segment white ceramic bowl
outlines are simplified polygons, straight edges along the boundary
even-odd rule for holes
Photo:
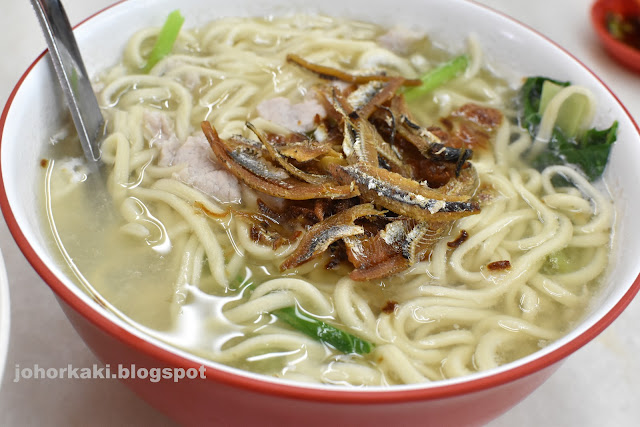
[[[103,11],[78,27],[77,34],[90,74],[115,64],[127,39],[140,28],[157,25],[178,6],[191,27],[221,16],[267,15],[291,12],[318,12],[377,22],[387,25],[400,24],[425,30],[432,38],[454,50],[462,50],[471,31],[477,36],[487,59],[502,74],[515,79],[531,75],[543,75],[584,85],[593,91],[598,102],[598,127],[619,120],[619,136],[605,177],[618,207],[614,268],[605,283],[605,288],[584,320],[566,336],[534,354],[499,368],[439,383],[402,386],[388,389],[348,390],[334,387],[300,384],[266,378],[203,360],[145,335],[104,308],[80,290],[64,272],[50,246],[47,227],[42,223],[40,200],[36,195],[41,179],[39,163],[48,138],[61,124],[62,113],[59,92],[47,57],[40,57],[26,72],[12,94],[0,120],[0,204],[11,231],[28,260],[57,295],[64,310],[84,340],[106,364],[131,363],[148,367],[176,366],[191,367],[207,366],[206,380],[174,383],[128,380],[128,385],[157,408],[184,424],[215,423],[226,425],[338,424],[397,425],[458,425],[481,424],[507,410],[541,384],[564,358],[588,342],[612,322],[629,303],[640,287],[640,224],[635,218],[640,209],[637,187],[640,177],[637,161],[640,156],[640,133],[629,114],[602,82],[572,56],[548,40],[511,19],[472,2],[461,0],[366,0],[309,2],[305,0],[236,0],[232,2],[184,0],[178,5],[172,0],[127,0]]]

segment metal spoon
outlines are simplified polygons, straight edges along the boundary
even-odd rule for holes
[[[70,24],[61,2],[57,0],[30,0],[38,17],[47,43],[54,68],[66,99],[86,158],[90,167],[97,170],[100,157],[99,142],[103,131],[104,119],[101,113],[95,94],[93,90]]]

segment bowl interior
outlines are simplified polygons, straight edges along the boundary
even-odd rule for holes
[[[274,0],[221,2],[214,7],[199,0],[183,0],[179,6],[188,26],[197,26],[220,16],[291,14],[291,11],[335,15],[424,30],[437,42],[453,51],[463,50],[471,33],[475,35],[483,48],[486,65],[519,86],[525,76],[542,75],[587,86],[592,90],[598,100],[597,127],[608,126],[614,119],[619,121],[619,135],[611,156],[605,179],[617,205],[615,250],[604,290],[593,304],[586,318],[570,334],[533,355],[497,369],[473,375],[478,379],[524,365],[541,356],[552,354],[570,342],[574,342],[570,353],[607,326],[630,300],[637,289],[636,279],[640,270],[640,224],[633,219],[640,206],[635,187],[640,180],[640,169],[634,163],[640,156],[640,136],[637,126],[624,108],[598,78],[558,46],[513,20],[474,3],[462,0],[401,0],[390,6],[387,1],[357,0],[348,2],[331,0],[310,4],[305,0]],[[159,347],[197,362],[229,372],[239,371],[201,360],[151,338],[97,304],[66,277],[41,214],[42,206],[38,195],[43,173],[40,162],[50,136],[60,127],[63,115],[61,96],[48,57],[38,59],[25,74],[10,98],[1,120],[0,159],[1,181],[5,188],[0,192],[0,202],[12,232],[30,261],[60,296],[74,307],[93,312],[134,336],[153,342]],[[131,0],[115,5],[79,26],[76,35],[90,75],[116,63],[128,38],[138,29],[150,26],[159,26],[176,5],[172,0]],[[468,380],[464,378],[445,381],[449,384]]]

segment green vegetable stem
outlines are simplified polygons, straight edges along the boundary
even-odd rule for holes
[[[177,9],[169,14],[162,28],[159,33],[156,41],[147,60],[147,62],[142,71],[146,74],[163,58],[170,53],[177,38],[180,30],[184,22],[184,18]]]
[[[285,322],[295,329],[317,340],[331,345],[337,349],[347,354],[352,353],[364,354],[368,353],[373,349],[374,345],[351,334],[341,330],[309,315],[300,311],[297,307],[287,307],[275,311],[274,314],[281,320]]]
[[[469,60],[467,55],[460,55],[448,61],[429,71],[421,77],[422,85],[410,89],[405,92],[405,98],[409,101],[419,98],[438,87],[441,86],[464,72],[468,65]]]

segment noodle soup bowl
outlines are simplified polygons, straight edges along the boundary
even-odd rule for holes
[[[120,368],[166,368],[178,375],[153,381],[130,373],[122,380],[151,405],[183,424],[244,425],[355,425],[480,425],[500,415],[528,395],[554,372],[559,362],[597,336],[621,313],[638,291],[640,264],[640,224],[633,218],[640,209],[636,186],[640,179],[640,169],[636,164],[640,154],[640,137],[637,125],[609,89],[587,68],[554,43],[513,20],[474,3],[460,0],[403,0],[395,2],[364,0],[345,2],[329,0],[311,5],[306,0],[210,2],[183,0],[179,6],[189,28],[223,16],[269,16],[296,12],[320,13],[422,30],[453,52],[464,51],[470,33],[474,34],[483,50],[487,66],[519,85],[525,76],[542,75],[587,86],[597,99],[596,126],[601,128],[616,119],[619,123],[618,140],[614,146],[604,178],[616,203],[615,233],[612,262],[601,290],[592,301],[585,316],[566,335],[530,355],[497,368],[444,381],[388,387],[356,388],[300,383],[267,377],[214,363],[167,344],[133,326],[82,290],[62,262],[43,217],[42,188],[44,169],[41,162],[46,156],[48,141],[62,125],[66,115],[50,61],[43,53],[20,78],[0,118],[0,203],[9,228],[27,259],[56,295],[64,312],[89,347],[114,372]],[[91,75],[116,64],[129,37],[138,29],[159,25],[177,5],[171,0],[131,0],[115,4],[77,26],[76,35]]]

